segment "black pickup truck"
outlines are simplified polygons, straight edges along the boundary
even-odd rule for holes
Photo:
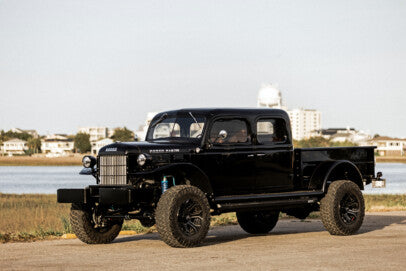
[[[245,231],[252,234],[267,233],[275,227],[281,211],[303,220],[313,211],[320,210],[322,221],[326,229],[333,235],[349,235],[355,233],[361,226],[364,216],[364,202],[361,190],[375,179],[374,147],[350,147],[293,149],[289,117],[285,111],[276,109],[206,109],[186,109],[163,112],[156,115],[150,123],[145,142],[118,142],[102,147],[97,157],[87,156],[83,158],[84,168],[81,173],[95,176],[96,184],[77,189],[59,189],[57,193],[58,203],[72,203],[70,220],[73,230],[79,239],[88,244],[112,242],[120,232],[124,219],[138,219],[146,228],[155,225],[162,239],[169,245],[175,247],[190,247],[198,245],[205,237],[209,229],[211,216],[227,212],[236,212],[238,222]]]

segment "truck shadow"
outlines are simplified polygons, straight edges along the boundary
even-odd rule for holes
[[[362,234],[375,231],[380,230],[388,226],[395,225],[406,225],[406,214],[404,211],[403,213],[404,215],[386,215],[367,214],[365,217],[363,224],[357,234]]]
[[[300,220],[294,219],[281,219],[278,223],[274,230],[268,234],[249,234],[243,231],[238,225],[226,226],[217,226],[212,228],[204,241],[200,246],[201,247],[209,246],[226,243],[249,238],[269,236],[270,237],[275,236],[299,234],[307,234],[325,232],[325,236],[326,238],[330,236],[319,219]],[[367,214],[364,220],[364,222],[360,229],[355,235],[362,235],[367,233],[384,229],[386,227],[393,225],[406,225],[406,215],[386,215]],[[124,237],[116,239],[113,243],[131,242],[141,240],[160,240],[159,234],[155,233],[147,234]]]

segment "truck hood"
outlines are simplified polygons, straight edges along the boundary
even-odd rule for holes
[[[160,140],[155,142],[118,142],[107,145],[103,147],[99,150],[99,155],[117,154],[140,153],[156,154],[163,153],[180,153],[191,152],[201,145],[194,142],[177,142]]]

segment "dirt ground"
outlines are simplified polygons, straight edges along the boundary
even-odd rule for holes
[[[86,245],[77,240],[65,240],[43,241],[31,243],[11,243],[0,245],[0,270],[41,270],[45,269],[58,270],[170,270],[406,270],[406,212],[388,212],[386,213],[368,213],[359,234],[344,237],[332,236],[325,231],[320,220],[281,220],[273,231],[267,235],[248,235],[237,226],[215,227],[210,231],[206,240],[200,247],[185,249],[177,249],[169,247],[159,239],[159,234],[151,234],[119,237],[112,244],[102,245]]]

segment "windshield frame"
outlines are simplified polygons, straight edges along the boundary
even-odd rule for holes
[[[201,114],[193,112],[176,112],[172,113],[164,112],[157,115],[152,119],[147,131],[146,135],[145,140],[149,142],[165,141],[182,142],[190,142],[201,143],[203,138],[204,138],[205,132],[207,128],[208,119],[206,114]],[[200,122],[195,121],[202,119],[203,124],[203,128],[200,137],[192,138],[194,137],[167,137],[153,138],[154,130],[158,124],[163,123],[169,119],[175,119],[175,123],[178,118],[182,118],[189,119],[191,124],[196,123],[200,126]]]

